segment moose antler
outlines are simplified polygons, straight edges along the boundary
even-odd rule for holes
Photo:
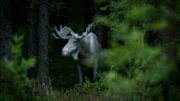
[[[71,35],[75,37],[75,38],[79,38],[79,39],[83,37],[83,35],[79,35],[78,33],[74,33],[73,31],[69,33],[73,34]]]
[[[95,26],[94,23],[90,23],[92,24],[88,24],[88,27],[86,27],[86,32],[89,32],[92,27]]]
[[[58,36],[54,35],[56,34],[54,32],[53,35],[56,39],[62,38],[63,39],[68,39],[72,37],[78,38],[82,38],[83,36],[84,35],[80,36],[78,33],[74,33],[72,29],[66,26],[64,28],[61,24],[60,26],[60,30],[59,32],[56,26],[54,26],[54,28]],[[70,32],[71,35],[67,36]]]
[[[86,30],[87,31],[83,32],[83,36],[86,36],[89,32],[92,27],[95,26],[94,23],[90,23],[92,24],[88,24],[87,28],[86,26]]]
[[[72,32],[74,31],[70,28],[66,26],[64,28],[61,24],[60,26],[60,30],[59,32],[56,26],[54,26],[54,28],[58,36],[54,35],[56,34],[54,32],[53,35],[56,39],[62,38],[63,39],[68,39],[72,37],[78,38],[78,39],[82,38],[87,35],[90,30],[93,26],[96,26],[92,23],[90,24],[88,24],[87,28],[86,26],[86,31],[82,33],[84,34],[80,35],[78,33]],[[71,35],[67,36],[70,32]]]
[[[71,28],[66,27],[68,26],[62,27],[64,26],[60,25],[60,30],[59,32],[56,26],[54,26],[54,28],[58,36],[54,35],[56,34],[54,32],[53,35],[56,39],[62,38],[63,39],[68,39],[72,36],[68,36],[67,37],[68,33],[72,32]]]

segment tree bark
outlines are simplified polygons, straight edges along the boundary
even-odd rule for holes
[[[27,39],[28,43],[28,58],[35,56],[37,56],[37,26],[38,28],[37,23],[37,13],[35,8],[30,8],[29,6],[28,15],[28,25],[29,29],[27,30],[29,30],[28,35],[28,41]]]
[[[111,45],[109,45],[110,33],[110,29],[107,27],[103,25],[98,25],[96,34],[99,36],[100,40],[99,40],[102,47],[103,48],[107,48]],[[110,13],[109,9],[108,9],[104,11],[100,11],[100,7],[102,7],[108,5],[108,2],[107,1],[102,3],[98,3],[94,1],[94,7],[93,5],[94,9],[94,14],[95,12],[94,16],[106,16],[110,14]]]
[[[12,59],[11,48],[10,46],[11,38],[12,31],[11,18],[12,20],[11,15],[11,0],[0,0],[0,8],[1,6],[0,11],[0,59],[2,59],[5,55],[8,59]]]
[[[39,48],[38,53],[38,73],[37,75],[39,79],[39,85],[40,83],[39,88],[40,88],[38,93],[41,95],[49,95],[49,94],[51,91],[51,83],[49,78],[48,69],[48,35],[49,31],[48,29],[49,23],[49,19],[48,4],[48,0],[40,0],[39,3],[39,37],[38,50]]]
[[[37,26],[38,28],[37,23],[38,25],[37,21],[38,17],[37,13],[38,14],[36,9],[34,6],[33,8],[29,6],[28,11],[27,20],[28,18],[28,34],[27,38],[28,50],[28,58],[35,57],[37,57]],[[34,67],[29,69],[28,72],[28,77],[32,77],[35,78],[37,71],[36,66],[37,68],[36,64]]]
[[[92,23],[93,17],[94,19],[95,11],[94,4],[94,0],[84,0],[84,10],[85,8],[84,13],[84,22],[85,28],[86,28],[88,24]]]

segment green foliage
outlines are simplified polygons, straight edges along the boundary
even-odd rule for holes
[[[75,83],[77,83],[78,79],[77,67],[76,66],[76,61],[74,61],[70,56],[69,58],[65,57],[64,57],[59,54],[60,52],[56,50],[53,50],[51,47],[49,53],[49,58],[53,60],[49,61],[49,65],[50,65],[49,69],[49,73],[52,81],[53,86],[58,89],[61,89],[63,87],[64,89],[68,89],[73,86],[74,86]]]
[[[4,83],[1,84],[1,91],[0,100],[4,101],[19,100],[27,100],[28,96],[29,92],[30,94],[29,88],[31,87],[32,83],[32,82],[29,78],[28,80],[27,73],[26,75],[28,69],[34,66],[35,62],[36,62],[35,58],[25,59],[24,57],[23,59],[22,50],[21,48],[23,44],[23,38],[25,37],[15,34],[12,38],[13,42],[11,43],[11,47],[13,60],[9,60],[5,57],[2,61],[1,59],[1,71],[0,69],[1,75],[1,79],[4,80]]]
[[[95,0],[96,3],[100,4],[108,1],[106,0]]]
[[[37,7],[38,3],[39,5],[39,0],[29,0],[29,4],[30,8],[34,8]]]
[[[56,14],[58,10],[61,10],[61,9],[65,8],[65,4],[63,2],[60,2],[60,3],[59,2],[53,2],[50,4],[49,8],[51,11],[54,11],[54,12],[56,11]],[[57,11],[56,10],[57,10]]]
[[[169,17],[165,18],[166,14],[161,6],[165,7],[169,12],[169,6],[165,5],[163,1],[156,5],[150,2],[143,0],[114,0],[108,5],[99,9],[104,10],[110,10],[111,13],[107,16],[100,17],[96,17],[96,23],[102,24],[110,28],[111,38],[111,48],[104,50],[101,54],[101,58],[104,59],[103,66],[107,66],[111,70],[104,74],[104,80],[103,85],[108,88],[109,93],[118,92],[127,95],[125,96],[132,100],[135,99],[151,100],[154,98],[159,101],[164,100],[162,91],[163,91],[162,81],[169,79],[170,74],[176,72],[177,68],[175,64],[168,62],[167,56],[164,51],[166,48],[163,44],[154,46],[153,47],[147,44],[145,40],[145,36],[149,30],[154,31],[159,31],[159,32],[167,30],[170,25],[169,23],[175,16],[179,16],[178,11],[172,12],[174,13],[173,17]],[[125,43],[123,44],[118,44],[119,40]]]

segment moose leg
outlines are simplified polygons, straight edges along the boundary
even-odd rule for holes
[[[77,67],[78,67],[79,80],[79,83],[82,83],[83,81],[83,77],[81,64],[80,66],[79,62]]]

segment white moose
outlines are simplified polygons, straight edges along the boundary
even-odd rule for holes
[[[62,55],[64,56],[68,56],[70,55],[72,56],[74,60],[78,60],[78,67],[77,65],[79,76],[79,82],[83,82],[83,76],[82,69],[82,65],[87,66],[91,57],[93,56],[94,58],[90,60],[94,60],[92,61],[93,67],[93,80],[96,80],[97,76],[97,70],[98,66],[97,57],[96,57],[99,52],[100,52],[101,48],[101,47],[98,41],[97,37],[93,32],[89,32],[92,26],[94,26],[94,24],[89,24],[87,28],[86,26],[86,31],[82,33],[82,35],[77,34],[79,33],[74,33],[72,29],[66,26],[64,28],[61,24],[60,26],[60,30],[59,32],[56,26],[54,28],[57,33],[58,36],[56,36],[53,32],[53,36],[57,39],[59,38],[64,39],[69,39],[67,44],[63,47],[62,51]],[[70,35],[67,34],[71,33],[70,34]]]

